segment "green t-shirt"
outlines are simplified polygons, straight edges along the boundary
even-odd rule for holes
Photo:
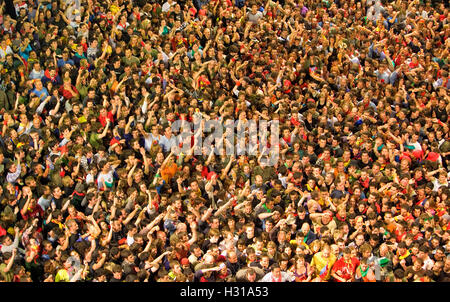
[[[140,61],[139,58],[138,58],[134,56],[129,57],[131,58],[124,57],[123,56],[122,61],[125,65],[130,66],[134,64],[139,65]]]
[[[100,146],[102,142],[103,141],[99,138],[99,134],[94,132],[92,132],[89,138],[89,143],[96,149],[98,149]]]
[[[4,270],[7,266],[7,264],[3,263],[1,264],[0,265],[0,272],[3,276],[6,282],[12,282],[14,276],[12,270],[8,271],[10,272],[5,273]]]
[[[144,48],[143,51],[146,55],[149,54],[151,55],[154,60],[156,60],[159,52],[157,52],[159,51],[153,48],[149,50],[151,51],[149,51]]]
[[[87,96],[88,92],[88,86],[84,85],[80,85],[82,84],[76,86],[76,87],[79,93],[80,97],[80,99],[84,99]]]

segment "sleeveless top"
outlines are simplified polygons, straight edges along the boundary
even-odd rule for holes
[[[299,274],[297,273],[297,269],[294,270],[295,282],[302,282],[302,281],[307,279],[308,275],[308,268],[305,264],[305,272],[301,274]]]

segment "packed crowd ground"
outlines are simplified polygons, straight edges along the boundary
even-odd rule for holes
[[[382,282],[449,281],[450,267],[449,159],[449,87],[450,15],[447,1],[309,0],[260,1],[244,0],[189,1],[124,0],[0,0],[0,201],[0,280],[8,282],[122,282],[161,282],[278,281]],[[279,160],[275,166],[262,164],[261,155],[231,155],[192,148],[185,154],[172,152],[179,143],[170,126],[177,120],[193,121],[199,115],[205,120],[279,120],[280,128]]]

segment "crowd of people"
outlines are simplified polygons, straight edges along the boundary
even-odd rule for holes
[[[178,0],[0,0],[0,281],[11,282],[256,282],[448,282],[450,275],[449,149],[449,90],[450,13],[447,0],[321,0]],[[194,145],[185,153],[173,152],[181,141],[171,127],[176,120],[193,121],[278,121],[280,126],[279,157],[275,165],[265,165],[262,154],[226,154],[227,137],[212,150]],[[205,138],[209,133],[195,133],[191,134]]]

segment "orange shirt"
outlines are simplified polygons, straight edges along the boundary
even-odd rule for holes
[[[164,169],[161,169],[161,177],[168,183],[170,179],[174,177],[178,169],[178,167],[176,163],[172,163],[170,166],[168,165],[165,166]]]

